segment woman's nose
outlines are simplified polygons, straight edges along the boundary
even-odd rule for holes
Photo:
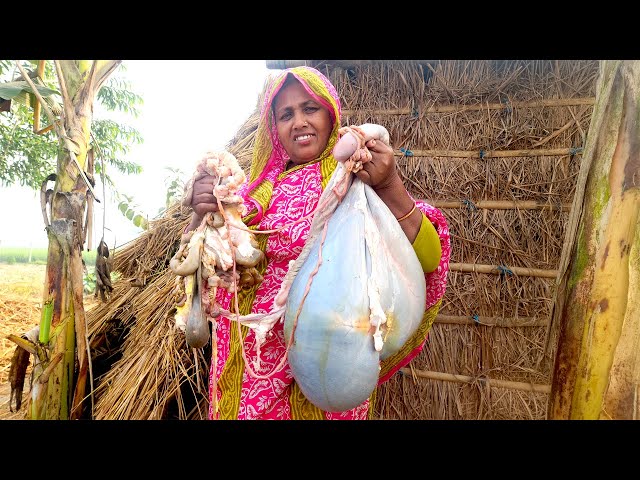
[[[304,115],[302,114],[297,114],[294,118],[294,127],[296,128],[300,128],[305,127],[309,124],[308,123]]]

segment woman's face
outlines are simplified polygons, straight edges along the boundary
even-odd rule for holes
[[[294,163],[298,165],[317,159],[326,148],[332,129],[332,123],[329,111],[308,94],[300,82],[295,80],[288,80],[278,93],[274,101],[274,115],[278,136],[282,145]]]

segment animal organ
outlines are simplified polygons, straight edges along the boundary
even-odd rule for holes
[[[290,287],[283,285],[287,290],[285,317],[285,338],[292,338],[287,360],[300,389],[311,402],[326,411],[343,411],[356,407],[370,396],[378,381],[380,362],[398,351],[419,326],[425,310],[426,288],[423,270],[411,245],[392,213],[372,188],[350,173],[355,168],[363,168],[357,163],[370,158],[361,150],[370,137],[388,142],[388,132],[378,125],[368,124],[356,130],[349,130],[344,144],[338,143],[333,151],[340,162],[319,202],[322,208],[313,220],[305,248],[287,275],[292,274]]]
[[[178,304],[176,318],[176,326],[185,332],[187,343],[193,348],[200,348],[207,344],[209,337],[209,327],[203,306],[208,304],[210,298],[214,298],[217,288],[222,287],[232,292],[245,285],[251,285],[262,280],[255,267],[263,256],[263,252],[258,248],[252,233],[243,226],[242,217],[246,212],[243,198],[236,193],[245,180],[245,173],[239,166],[236,158],[230,152],[208,152],[201,161],[201,168],[218,180],[213,192],[217,200],[219,210],[205,215],[199,227],[183,236],[181,245],[170,261],[169,267],[176,275]],[[210,289],[210,295],[202,295],[201,284],[204,280]],[[192,192],[192,185],[187,189],[186,197],[190,199]]]

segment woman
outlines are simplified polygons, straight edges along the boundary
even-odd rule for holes
[[[340,135],[340,101],[334,87],[324,75],[309,66],[286,69],[273,78],[265,93],[251,166],[249,180],[240,191],[248,211],[243,220],[250,228],[262,231],[276,229],[276,233],[255,235],[268,259],[260,264],[263,281],[255,287],[239,291],[240,315],[269,312],[291,260],[296,260],[308,235],[313,211],[337,164],[331,153]],[[323,412],[306,399],[295,382],[287,363],[268,378],[251,376],[250,372],[256,353],[254,332],[246,327],[242,329],[243,340],[239,340],[237,325],[222,315],[214,321],[214,353],[210,374],[210,419],[368,419],[373,412],[373,397],[347,412]],[[397,172],[393,149],[381,141],[370,140],[366,145],[372,157],[356,174],[363,182],[371,186],[392,212],[416,252],[425,273],[427,289],[426,313],[418,330],[401,351],[382,362],[379,384],[385,381],[421,351],[445,290],[449,258],[449,238],[446,220],[438,210],[423,202],[415,202],[406,190]],[[195,175],[191,200],[193,214],[186,232],[198,227],[206,213],[216,211],[217,205],[213,194],[214,178],[202,173]],[[271,336],[260,347],[261,371],[274,372],[286,351],[283,324],[279,322],[274,325]],[[232,295],[220,288],[216,299],[222,308],[229,309]],[[298,223],[293,222],[305,216],[309,217]]]

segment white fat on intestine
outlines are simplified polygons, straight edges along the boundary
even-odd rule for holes
[[[386,322],[387,317],[382,307],[381,303],[380,288],[375,279],[381,278],[381,274],[378,262],[372,261],[371,266],[372,270],[371,274],[367,279],[367,283],[370,311],[370,323],[375,329],[373,336],[375,350],[379,352],[383,349],[384,342],[381,328]],[[378,235],[374,235],[377,231],[373,218],[367,214],[367,207],[366,196],[361,196],[353,207],[363,211],[364,224],[365,244],[369,251],[370,258],[375,259],[378,254],[377,250],[380,246]]]

